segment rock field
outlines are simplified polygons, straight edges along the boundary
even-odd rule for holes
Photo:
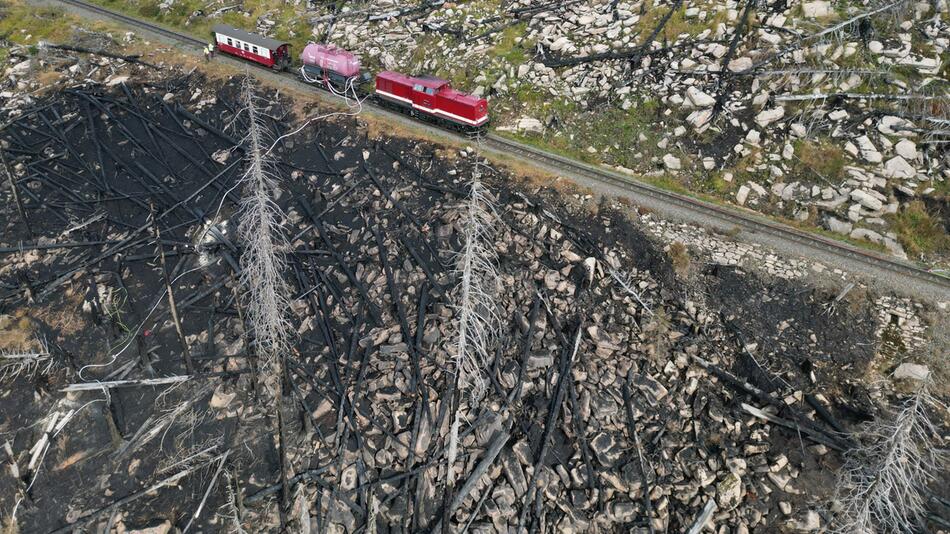
[[[688,189],[878,246],[897,257],[926,260],[946,268],[950,166],[946,149],[950,122],[948,67],[950,25],[947,0],[843,2],[673,0],[520,2],[482,1],[408,4],[397,2],[262,5],[246,11],[263,33],[287,35],[287,10],[309,22],[312,35],[300,34],[301,23],[289,34],[298,40],[324,40],[357,52],[370,67],[439,74],[493,101],[496,128],[596,161],[629,169],[640,175],[666,174]],[[929,213],[940,225],[937,241],[924,243],[909,226],[894,221]],[[216,2],[188,19],[254,22],[229,10],[209,19]]]

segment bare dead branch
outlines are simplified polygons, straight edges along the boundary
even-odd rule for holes
[[[890,417],[879,418],[867,424],[856,434],[861,446],[849,452],[846,462],[839,474],[835,500],[842,509],[836,515],[829,533],[838,534],[865,532],[905,532],[913,525],[921,524],[926,515],[928,498],[926,494],[928,485],[936,480],[939,473],[945,472],[948,461],[947,453],[939,448],[939,432],[928,411],[941,407],[930,394],[926,383]]]

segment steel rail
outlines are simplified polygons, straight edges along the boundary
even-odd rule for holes
[[[613,171],[554,154],[532,146],[489,133],[483,138],[488,147],[498,152],[512,154],[524,159],[539,163],[546,167],[569,171],[585,178],[693,212],[743,229],[770,234],[774,237],[842,258],[866,264],[898,275],[911,277],[950,290],[950,278],[923,269],[915,265],[773,221],[763,216],[732,209],[685,195],[665,190],[647,183],[635,180]],[[203,48],[207,42],[189,35],[81,0],[58,0],[59,2],[97,13],[135,27],[139,27],[172,40]],[[271,70],[270,74],[277,75],[312,89],[311,85],[300,82],[292,72],[278,72]],[[370,102],[364,102],[364,106],[371,107],[375,112],[385,115],[403,116]],[[442,130],[447,134],[465,142],[470,140],[454,132]]]
[[[79,7],[85,10],[95,12],[113,19],[118,20],[129,25],[143,28],[167,38],[186,43],[201,48],[209,43],[187,34],[165,28],[156,24],[147,22],[113,10],[105,8],[96,4],[79,0],[57,0],[62,3],[69,4]]]

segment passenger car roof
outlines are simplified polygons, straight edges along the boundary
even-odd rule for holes
[[[281,41],[265,37],[223,24],[217,24],[212,28],[212,32],[237,39],[241,41],[271,50],[273,50],[287,43],[285,41]]]

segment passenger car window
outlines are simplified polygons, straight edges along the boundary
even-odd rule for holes
[[[227,38],[227,43],[229,46],[233,46],[233,43],[231,38]]]
[[[245,51],[249,51],[249,46],[246,42],[243,46],[243,47]]]
[[[258,54],[258,47],[256,46],[253,47],[253,52],[254,54]]]

